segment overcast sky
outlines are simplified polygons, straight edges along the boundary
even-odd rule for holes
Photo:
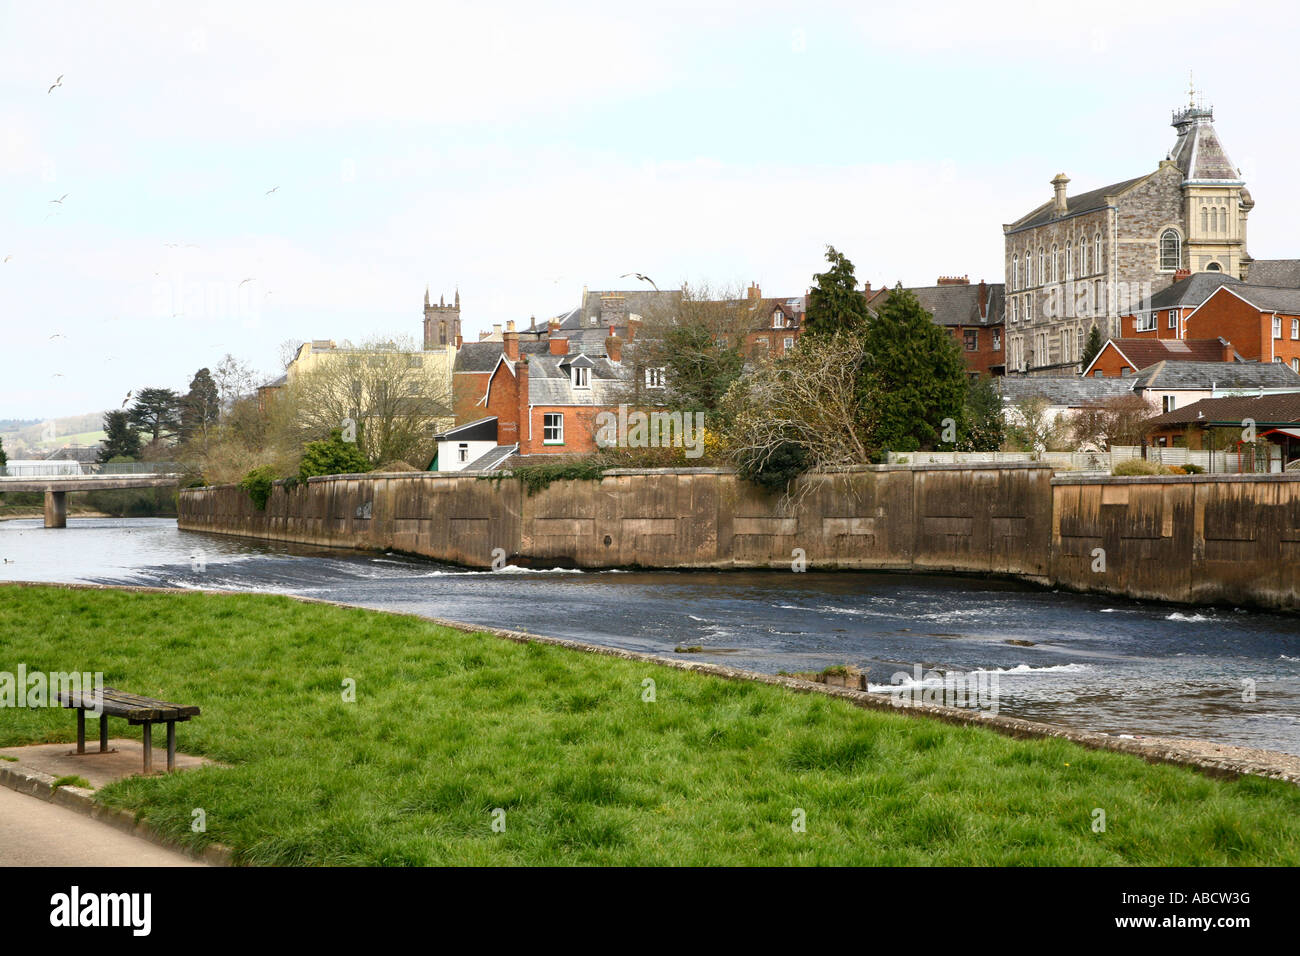
[[[496,322],[551,316],[576,306],[582,288],[633,288],[620,274],[637,270],[670,287],[688,279],[723,286],[759,281],[766,295],[802,294],[830,242],[854,260],[860,280],[930,284],[947,273],[1002,281],[1002,226],[1050,197],[1052,175],[1067,172],[1074,193],[1151,171],[1174,143],[1169,111],[1186,102],[1189,70],[1216,111],[1216,127],[1255,197],[1248,248],[1256,258],[1300,258],[1300,199],[1294,177],[1298,141],[1290,76],[1299,17],[1290,5],[1183,2],[1172,8],[1133,2],[956,4],[639,3],[631,14],[620,4],[365,3],[22,3],[0,4],[0,346],[0,417],[45,418],[117,406],[127,390],[154,385],[185,389],[194,371],[229,352],[270,373],[282,340],[420,334],[423,293],[461,295],[466,338]]]

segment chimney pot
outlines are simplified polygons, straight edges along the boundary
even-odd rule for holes
[[[610,360],[617,363],[621,361],[621,353],[622,341],[617,337],[611,334],[607,338],[605,342],[606,353]]]
[[[568,341],[566,338],[552,337],[549,340],[549,352],[553,355],[564,355],[568,354]]]
[[[504,333],[503,340],[503,350],[508,359],[515,361],[519,361],[519,348],[518,333],[513,331]]]
[[[1070,180],[1064,173],[1060,173],[1051,181],[1054,191],[1054,210],[1058,216],[1064,215],[1068,210],[1068,205],[1066,193],[1066,188]]]

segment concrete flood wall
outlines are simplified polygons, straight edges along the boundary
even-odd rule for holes
[[[570,564],[582,567],[790,567],[800,548],[810,567],[997,572],[1047,581],[1051,523],[1050,468],[1036,464],[979,468],[964,466],[900,467],[872,466],[804,479],[784,502],[720,469],[615,471],[596,481],[559,481],[529,496],[518,481],[463,474],[409,473],[318,478],[293,488],[276,485],[264,511],[257,510],[246,493],[234,486],[185,489],[180,496],[180,528],[326,546],[392,549],[475,567],[489,567],[498,548],[511,560],[539,565]]]
[[[530,495],[515,479],[464,474],[407,473],[319,478],[291,489],[276,485],[265,511],[257,511],[246,493],[234,486],[184,489],[179,502],[180,528],[326,546],[397,550],[473,567],[490,567],[495,556],[534,566],[697,568],[789,567],[801,553],[808,567],[991,573],[1080,590],[1183,603],[1220,603],[1300,610],[1300,476],[1053,477],[1052,467],[1038,464],[870,466],[800,479],[789,499],[778,499],[720,469],[615,471],[596,481],[559,481]]]
[[[1062,476],[1053,481],[1052,579],[1054,583],[1073,588],[1185,603],[1252,605],[1293,610],[1300,609],[1300,476],[1276,475],[1081,478]],[[1105,570],[1094,570],[1095,550],[1104,551]]]

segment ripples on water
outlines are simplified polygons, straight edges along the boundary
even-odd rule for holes
[[[175,521],[163,519],[70,519],[67,530],[45,530],[38,520],[0,522],[1,579],[116,583],[298,594],[671,655],[677,646],[700,646],[705,652],[689,656],[764,672],[811,670],[849,662],[867,671],[872,685],[890,685],[895,674],[935,670],[996,672],[1003,714],[1118,734],[1191,736],[1300,753],[1300,617],[1227,609],[1189,608],[1043,590],[1019,584],[978,578],[873,573],[681,572],[468,571],[404,556],[315,549],[176,530]],[[1255,703],[1241,701],[1244,680],[1255,681]]]

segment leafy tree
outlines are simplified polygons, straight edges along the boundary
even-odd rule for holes
[[[370,462],[358,447],[356,442],[344,441],[341,429],[332,429],[328,439],[307,443],[299,470],[299,479],[304,482],[310,477],[322,475],[351,474],[369,472],[372,466]]]
[[[1091,328],[1087,337],[1081,358],[1081,368],[1086,368],[1093,360],[1103,347],[1104,343],[1101,334],[1100,329],[1094,324]]]
[[[933,322],[931,314],[922,307],[914,295],[899,285],[890,294],[877,315],[867,323],[863,346],[872,358],[868,368],[877,397],[879,421],[875,439],[877,448],[903,452],[931,448],[942,440],[947,418],[957,430],[963,426],[968,374],[958,346],[948,331]]]
[[[102,440],[102,446],[98,456],[98,461],[104,463],[119,459],[131,461],[137,460],[141,453],[141,438],[138,430],[131,422],[129,414],[122,410],[112,410],[104,414],[103,427],[107,437]]]
[[[221,408],[218,388],[208,368],[199,369],[191,381],[189,391],[180,403],[180,433],[182,440],[188,441],[197,437],[206,438],[210,430],[214,428],[218,422]]]
[[[1051,405],[1047,399],[1039,396],[1030,396],[1022,399],[1006,410],[1005,420],[1009,437],[1022,448],[1037,455],[1046,450],[1050,450],[1060,443],[1064,430],[1063,424],[1058,416],[1051,411]]]
[[[165,388],[145,388],[137,396],[128,414],[131,422],[142,432],[148,432],[151,436],[149,444],[155,444],[164,438],[175,435],[181,427],[180,416],[181,398],[174,390]]]
[[[665,397],[669,406],[692,411],[714,412],[729,387],[740,375],[744,365],[740,342],[729,341],[722,345],[705,325],[680,325],[668,331],[663,342],[665,379],[667,385]]]
[[[0,437],[0,466],[3,466],[7,464],[7,456],[4,449],[3,444],[3,439],[4,438]]]
[[[805,316],[806,334],[818,334],[857,329],[865,325],[869,315],[865,297],[858,290],[853,264],[832,246],[827,245],[826,259],[831,265],[827,272],[814,275],[814,284],[809,293]]]
[[[966,396],[964,437],[962,444],[965,451],[997,451],[1004,441],[1002,400],[990,376],[980,376],[969,381]]]

